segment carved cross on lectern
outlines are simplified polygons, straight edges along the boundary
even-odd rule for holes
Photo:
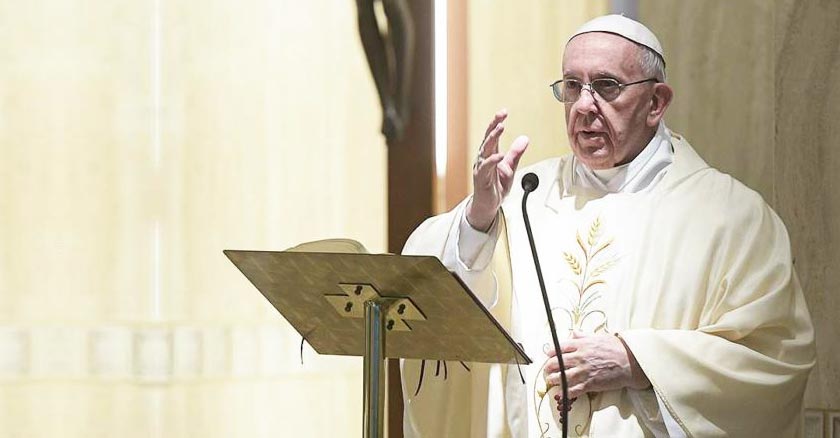
[[[389,331],[411,331],[411,326],[405,321],[425,321],[426,317],[409,297],[382,297],[372,284],[358,283],[339,283],[338,285],[345,293],[340,295],[325,295],[324,297],[330,304],[342,317],[364,319],[365,315],[364,308],[364,303],[368,301],[376,301],[384,305],[387,310],[385,321],[385,329]]]

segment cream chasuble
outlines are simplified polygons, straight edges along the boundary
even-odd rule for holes
[[[605,180],[566,157],[543,161],[517,173],[536,172],[541,186],[529,197],[529,213],[559,337],[567,338],[573,330],[585,333],[620,333],[654,387],[644,391],[623,390],[589,394],[576,400],[570,413],[570,437],[667,437],[666,422],[691,437],[793,437],[799,435],[802,397],[808,372],[814,363],[813,329],[792,265],[785,226],[760,196],[729,176],[710,168],[681,137],[668,134],[661,125],[656,137],[635,161]],[[427,363],[425,376],[418,392],[420,361],[402,362],[406,437],[561,437],[555,395],[560,388],[546,390],[542,370],[551,340],[520,210],[522,194],[518,178],[491,233],[498,237],[495,245],[485,245],[470,266],[462,261],[458,245],[465,202],[449,213],[427,220],[411,236],[403,253],[436,255],[469,286],[535,362],[529,366],[470,364],[470,373],[456,363],[447,364],[447,378],[435,374],[435,362]]]

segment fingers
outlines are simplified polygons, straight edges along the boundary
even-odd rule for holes
[[[575,385],[569,385],[568,394],[569,399],[576,399],[581,396],[587,393],[586,386],[583,383]]]
[[[474,180],[475,185],[481,187],[494,184],[494,177],[498,165],[504,158],[504,154],[497,153],[484,158],[480,158],[475,169]]]
[[[503,121],[507,118],[507,111],[504,108],[495,114],[494,118],[488,126],[479,151],[479,157],[487,158],[489,156],[498,152],[498,143],[501,136],[504,131]]]
[[[513,179],[515,169],[511,168],[509,164],[507,164],[504,158],[503,158],[498,165],[497,168],[504,190],[503,191],[505,195],[508,193],[509,189],[507,186],[507,182]]]
[[[505,157],[504,161],[505,165],[515,172],[521,158],[529,145],[529,138],[523,135],[518,137],[517,137],[511,145]]]
[[[498,152],[499,140],[505,129],[504,124],[500,123],[493,128],[485,138],[480,148],[479,153],[479,158],[486,158]]]
[[[572,341],[560,341],[560,347],[564,355],[578,350],[578,344]],[[554,348],[550,348],[545,354],[550,358],[556,357],[556,352]]]
[[[578,366],[580,364],[578,356],[574,356],[564,362],[565,369],[566,373],[567,381],[570,386],[577,383],[583,374],[587,373],[586,368]],[[556,361],[552,361],[544,368],[544,377],[547,384],[551,386],[558,386],[561,384],[562,376],[559,365]]]
[[[562,377],[561,373],[557,372],[552,372],[547,374],[545,378],[545,383],[546,381],[547,386],[551,387],[556,386],[561,386],[562,382]],[[567,382],[568,380],[568,372],[567,374]]]
[[[577,372],[567,371],[568,397],[571,400],[575,399],[589,392],[588,383],[580,371]],[[559,392],[554,396],[555,400],[560,401],[562,397],[562,379],[560,374],[557,373],[550,376],[546,381],[547,385],[550,387],[558,386]]]
[[[513,143],[506,154],[504,159],[498,167],[502,190],[505,195],[509,192],[513,183],[513,178],[521,158],[528,146],[529,142],[528,137],[524,136],[519,136]]]
[[[493,129],[500,123],[506,119],[507,115],[507,109],[501,109],[495,114],[493,119],[488,126],[485,132],[484,138],[486,139],[490,134]]]
[[[578,367],[577,364],[563,363],[566,367],[566,373],[567,381],[570,386],[579,383],[578,380],[588,373],[585,367]],[[550,371],[547,366],[544,375],[545,373],[545,380],[550,385],[560,385],[561,381],[561,374],[559,371],[559,367],[555,365]]]

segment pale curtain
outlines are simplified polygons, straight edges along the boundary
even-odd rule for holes
[[[380,135],[378,102],[356,31],[356,13],[353,1],[155,0],[36,0],[23,2],[0,0],[0,277],[0,437],[196,437],[357,436],[361,430],[361,359],[319,357],[307,347],[302,366],[298,352],[299,337],[221,253],[228,248],[279,250],[307,240],[340,236],[358,239],[374,252],[386,248],[386,151]]]

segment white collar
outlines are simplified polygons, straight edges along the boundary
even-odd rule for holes
[[[587,189],[592,189],[606,193],[634,193],[649,190],[664,176],[666,168],[672,163],[674,154],[671,144],[671,135],[664,122],[660,122],[655,135],[640,153],[629,163],[609,169],[597,170],[590,169],[576,158],[572,158],[573,170],[571,185]]]

